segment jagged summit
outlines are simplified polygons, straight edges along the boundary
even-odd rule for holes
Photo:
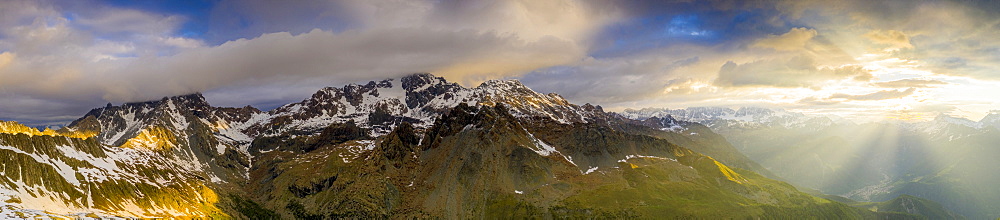
[[[987,115],[982,118],[979,122],[983,127],[989,127],[1000,128],[1000,110],[992,110]]]
[[[426,85],[448,84],[446,80],[442,77],[435,76],[429,73],[415,73],[401,78],[400,81],[403,88],[409,91],[414,91]],[[451,84],[455,83],[450,83]]]
[[[195,121],[213,126],[230,122],[247,120],[249,114],[259,113],[260,111],[252,107],[236,108],[220,108],[211,106],[200,92],[185,95],[166,97],[154,101],[136,102],[125,103],[119,106],[112,105],[100,108],[95,108],[82,117],[70,123],[67,129],[99,133],[97,139],[107,145],[117,146],[122,144],[150,129],[165,129],[174,134],[188,134],[189,126]]]
[[[810,116],[799,113],[791,112],[780,109],[775,109],[759,107],[741,107],[735,110],[727,107],[690,107],[683,109],[645,108],[637,110],[631,109],[627,109],[620,113],[622,115],[627,118],[639,120],[644,120],[648,118],[657,117],[661,118],[669,116],[682,121],[687,121],[700,123],[714,128],[723,127],[754,127],[780,125],[786,127],[809,127],[813,123],[821,123],[824,127],[842,122],[833,120],[825,116]]]
[[[510,106],[511,112],[518,116],[549,118],[563,123],[586,122],[587,113],[595,110],[573,105],[557,94],[539,94],[515,80],[491,80],[473,88],[467,88],[429,73],[416,73],[396,79],[388,79],[360,84],[350,84],[339,87],[327,87],[319,90],[303,101],[284,105],[266,112],[251,107],[237,108],[224,108],[212,107],[200,93],[169,97],[153,101],[124,103],[118,106],[111,105],[94,109],[70,124],[70,128],[96,131],[101,134],[97,137],[108,145],[120,144],[140,131],[151,126],[169,127],[178,132],[185,130],[191,120],[201,120],[217,128],[223,137],[238,145],[246,145],[256,136],[277,135],[288,132],[311,134],[318,132],[332,123],[357,122],[359,126],[370,129],[373,135],[385,134],[401,123],[410,123],[419,128],[426,128],[443,113],[461,103],[471,105],[484,104],[489,105],[502,104]]]
[[[203,95],[199,92],[200,93],[195,93],[184,95],[168,97],[165,97],[160,100],[162,102],[172,101],[173,102],[183,106],[193,107],[210,106],[210,105],[206,100]]]
[[[426,128],[445,112],[462,103],[470,105],[492,105],[499,104],[508,105],[514,115],[528,118],[535,117],[549,118],[562,123],[587,122],[586,118],[591,115],[579,106],[573,105],[557,94],[539,94],[515,80],[489,80],[474,88],[467,88],[428,73],[416,73],[397,79],[387,79],[379,81],[371,81],[365,84],[349,84],[342,87],[329,87],[322,89],[303,101],[285,105],[265,113],[261,113],[250,120],[234,127],[243,128],[238,133],[245,133],[249,137],[261,135],[276,135],[288,132],[315,133],[331,123],[357,122],[360,127],[370,128],[373,135],[386,134],[399,124],[404,122],[413,124],[416,128]]]
[[[628,195],[652,193],[653,197],[620,196],[609,198],[629,206],[660,203],[663,199],[695,194],[693,205],[725,203],[728,207],[740,207],[731,218],[783,217],[780,213],[764,215],[767,205],[805,209],[839,210],[847,207],[830,202],[797,208],[801,202],[815,199],[788,186],[752,173],[763,168],[744,158],[722,138],[701,125],[680,121],[669,115],[637,121],[604,112],[600,106],[589,104],[578,106],[555,93],[539,94],[516,80],[490,80],[470,89],[425,72],[400,78],[323,88],[301,101],[264,112],[252,107],[236,108],[212,107],[199,93],[95,109],[65,129],[97,134],[86,138],[0,134],[0,151],[6,170],[31,171],[27,174],[10,176],[21,185],[0,184],[0,201],[13,201],[32,208],[54,203],[66,209],[57,213],[93,212],[140,217],[179,217],[291,219],[306,218],[503,218],[604,216],[610,218],[643,218],[643,212],[619,214],[594,212],[606,208],[607,195]],[[508,210],[485,210],[481,207],[508,207],[512,204],[527,207],[524,216],[493,216]],[[685,213],[676,217],[707,216],[727,218],[710,211]],[[654,213],[668,213],[684,209],[662,208]],[[587,198],[602,198],[596,203],[588,202]],[[45,181],[33,181],[41,175]]]
[[[164,97],[159,100],[155,100],[138,102],[132,102],[124,103],[120,106],[116,106],[111,103],[109,103],[104,107],[93,109],[81,118],[72,122],[69,126],[73,126],[88,116],[100,117],[106,113],[109,112],[132,109],[146,109],[147,111],[159,108],[166,108],[166,105],[175,105],[175,107],[200,110],[211,108],[211,105],[209,104],[201,93],[194,93],[184,95]]]
[[[978,128],[980,126],[979,122],[973,121],[969,119],[965,118],[957,117],[945,114],[938,114],[932,121],[946,122],[956,124],[964,125],[970,127]]]
[[[481,88],[487,90],[498,92],[505,92],[528,93],[533,93],[534,91],[524,85],[519,81],[514,79],[508,80],[498,80],[488,80],[480,84],[477,88]]]

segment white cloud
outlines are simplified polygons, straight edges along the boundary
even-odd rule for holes
[[[159,37],[160,41],[165,44],[171,46],[182,48],[196,48],[205,46],[205,43],[200,40],[188,38],[180,37]]]
[[[331,2],[296,4],[268,1],[223,1],[214,13],[218,15],[249,15],[250,23],[245,29],[287,32],[292,34],[312,32],[313,27],[339,35],[350,35],[374,33],[397,35],[401,37],[417,34],[416,38],[448,33],[459,33],[466,36],[456,40],[462,43],[481,41],[484,46],[493,46],[489,49],[478,50],[449,47],[461,59],[455,58],[447,65],[423,69],[470,86],[487,79],[516,76],[535,69],[578,61],[585,57],[592,36],[601,28],[619,18],[620,14],[617,8],[597,2],[585,2],[569,0],[541,1],[518,0],[512,1],[392,1],[344,0]],[[314,14],[321,18],[338,20],[327,24],[316,24],[320,20],[302,18],[303,14]],[[418,46],[416,40],[411,46],[401,45],[403,50]],[[497,44],[492,41],[500,39],[509,43]],[[390,48],[381,48],[379,50],[391,54]],[[222,18],[222,23],[233,22]],[[471,36],[490,36],[482,38]]]
[[[888,90],[880,91],[872,93],[856,95],[853,95],[841,93],[837,93],[830,96],[831,99],[843,99],[850,100],[869,101],[876,100],[893,99],[905,97],[911,95],[915,92],[915,88],[909,88],[905,90]]]
[[[699,57],[675,56],[632,56],[614,59],[598,59],[590,58],[568,66],[557,67],[533,72],[524,76],[520,80],[533,89],[540,92],[555,92],[573,101],[582,103],[586,102],[605,105],[611,105],[627,102],[637,101],[661,95],[668,89],[675,93],[691,93],[690,88],[693,82],[692,75],[679,74],[678,69],[687,67],[700,63]]]
[[[806,44],[815,37],[818,35],[817,31],[813,29],[803,28],[794,28],[784,34],[776,36],[777,35],[770,35],[770,36],[759,40],[752,45],[753,47],[769,48],[781,51],[789,51],[805,49]]]
[[[436,72],[457,65],[465,65],[464,74],[510,73],[504,71],[518,71],[570,61],[557,54],[572,49],[576,45],[557,41],[526,42],[514,37],[468,31],[435,31],[406,28],[338,33],[317,30],[297,35],[282,33],[266,34],[254,39],[232,41],[215,47],[191,49],[168,57],[140,57],[111,62],[117,68],[107,72],[100,78],[113,79],[108,83],[92,82],[102,88],[114,88],[103,92],[106,99],[113,100],[149,99],[169,94],[180,94],[198,91],[205,91],[237,83],[266,83],[314,81],[324,85],[337,85],[349,82],[392,77],[415,72]],[[479,65],[495,67],[481,70],[491,72],[476,72]]]
[[[881,44],[888,45],[890,49],[913,48],[909,38],[906,34],[900,31],[894,30],[874,30],[864,35],[864,36],[872,40],[873,42]]]
[[[875,83],[876,86],[888,88],[925,88],[948,84],[948,83],[939,80],[927,79],[904,79],[900,80]]]
[[[734,87],[751,86],[792,87],[804,87],[819,88],[825,85],[828,80],[841,80],[848,79],[860,81],[866,81],[872,78],[871,72],[861,67],[854,65],[848,65],[837,67],[819,67],[816,61],[807,56],[799,56],[786,59],[777,59],[761,60],[740,64],[731,61],[724,64],[719,71],[719,75],[714,84],[720,86]]]

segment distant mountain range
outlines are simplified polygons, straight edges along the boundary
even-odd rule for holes
[[[1000,163],[996,158],[1000,157],[1000,112],[994,111],[979,121],[940,115],[932,120],[919,122],[887,121],[860,124],[830,116],[801,114],[763,108],[747,107],[737,109],[706,107],[702,108],[626,110],[620,114],[630,119],[667,118],[704,124],[724,137],[743,153],[781,178],[798,186],[820,190],[824,193],[843,196],[855,200],[873,202],[886,201],[905,194],[917,196],[935,201],[947,208],[972,219],[994,219],[1000,215],[1000,189],[993,187],[1000,179],[1000,173],[995,172]]]
[[[492,80],[470,89],[429,74],[416,74],[401,78],[322,89],[305,100],[264,112],[252,107],[228,108],[210,106],[200,94],[169,97],[159,100],[96,108],[60,130],[38,130],[13,122],[0,122],[0,218],[67,217],[215,218],[224,219],[447,218],[699,218],[719,219],[744,218],[833,218],[838,219],[913,218],[930,217],[916,212],[878,211],[813,196],[776,179],[762,166],[744,155],[708,126],[665,116],[634,117],[630,115],[604,112],[600,106],[572,104],[558,95],[537,93],[514,80]]]

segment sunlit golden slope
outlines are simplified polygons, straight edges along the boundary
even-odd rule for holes
[[[98,134],[95,132],[74,131],[62,130],[58,131],[47,128],[41,132],[37,129],[26,126],[17,122],[11,121],[0,121],[0,133],[15,134],[26,134],[30,136],[37,136],[41,135],[54,136],[61,136],[75,138],[85,139],[96,136]]]

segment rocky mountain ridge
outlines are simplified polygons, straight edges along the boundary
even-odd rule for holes
[[[0,181],[3,210],[29,215],[34,212],[6,208],[16,206],[69,214],[81,213],[101,216],[247,218],[263,219],[370,218],[555,218],[599,215],[610,218],[662,216],[727,218],[828,216],[863,218],[890,215],[851,208],[846,205],[809,196],[788,185],[755,173],[763,168],[743,156],[719,136],[700,124],[665,120],[634,120],[604,112],[598,105],[574,105],[558,95],[537,93],[514,80],[492,80],[473,88],[466,88],[429,74],[416,74],[401,78],[322,89],[306,99],[265,112],[252,108],[223,108],[210,106],[199,93],[152,101],[96,108],[63,129],[40,131],[1,122],[0,151],[6,159]],[[599,202],[614,199],[621,206],[607,207]],[[656,196],[631,198],[635,194]]]
[[[415,74],[396,80],[390,79],[366,84],[324,88],[302,102],[289,104],[265,113],[252,107],[234,108],[213,107],[199,94],[170,97],[155,101],[131,103],[94,109],[62,129],[40,131],[12,122],[0,122],[5,140],[0,143],[11,158],[33,157],[35,162],[19,162],[11,165],[51,166],[56,170],[42,169],[45,178],[71,183],[47,188],[53,180],[41,180],[42,188],[31,188],[34,182],[8,172],[4,175],[7,185],[2,193],[9,203],[62,212],[91,210],[98,214],[111,214],[141,217],[199,215],[207,216],[218,211],[215,206],[193,209],[174,210],[147,197],[123,197],[115,193],[115,198],[103,198],[108,203],[122,203],[141,204],[131,208],[116,206],[98,206],[90,201],[103,199],[89,194],[93,189],[88,185],[107,182],[148,179],[144,185],[130,185],[125,187],[151,187],[152,193],[161,193],[156,188],[176,188],[178,195],[191,194],[190,198],[199,198],[207,190],[232,190],[246,184],[252,170],[253,158],[261,155],[248,149],[257,137],[289,136],[301,137],[319,136],[333,124],[352,123],[364,130],[367,136],[383,136],[400,124],[411,124],[418,129],[427,129],[443,114],[459,104],[506,105],[519,117],[546,117],[563,123],[582,122],[587,110],[569,103],[557,95],[539,95],[515,81],[489,81],[476,88],[465,88],[429,74]],[[26,145],[62,150],[36,153]],[[190,183],[177,186],[164,179],[182,180]],[[39,197],[39,193],[71,196]],[[142,210],[168,210],[164,212],[147,212]],[[72,148],[88,149],[83,154]],[[71,154],[70,158],[63,159],[62,153]],[[78,160],[71,155],[83,155]]]

